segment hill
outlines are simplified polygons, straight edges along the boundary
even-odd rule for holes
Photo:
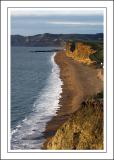
[[[63,44],[70,39],[77,41],[82,41],[80,40],[87,41],[85,42],[91,41],[93,42],[98,41],[102,42],[103,40],[103,33],[93,34],[55,34],[46,33],[42,34],[38,34],[33,36],[29,36],[15,35],[11,35],[11,46],[22,46],[35,47],[52,46],[52,47],[54,46],[56,47],[65,45]]]

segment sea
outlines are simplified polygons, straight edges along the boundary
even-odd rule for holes
[[[16,150],[41,149],[43,144],[45,140],[43,132],[44,133],[47,122],[50,121],[53,116],[56,115],[56,112],[59,107],[59,100],[62,90],[62,82],[60,78],[60,71],[59,66],[54,62],[54,57],[57,53],[49,51],[56,48],[50,47],[12,47],[11,50],[11,112],[10,116],[11,122],[11,150]],[[33,52],[38,50],[47,52]]]

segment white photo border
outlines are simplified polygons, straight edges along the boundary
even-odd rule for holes
[[[42,149],[42,152],[38,150],[34,151],[31,152],[31,151],[26,150],[22,152],[23,151],[12,151],[8,148],[10,148],[10,143],[8,143],[10,138],[9,139],[10,123],[10,114],[9,110],[10,102],[10,97],[9,93],[10,89],[10,85],[9,85],[11,81],[10,80],[10,74],[9,74],[11,70],[10,69],[10,60],[11,62],[10,55],[10,25],[9,27],[10,21],[10,15],[8,13],[9,12],[8,10],[12,8],[18,8],[20,7],[14,7],[8,6],[6,7],[7,11],[7,37],[6,35],[5,37],[7,41],[7,55],[4,56],[7,62],[7,68],[6,66],[5,71],[7,71],[7,75],[5,75],[7,78],[7,99],[8,97],[7,104],[7,110],[5,107],[5,111],[7,111],[7,140],[6,139],[5,142],[7,141],[8,144],[7,147],[7,154],[15,154],[16,156],[16,153],[25,154],[25,153],[36,154],[42,154],[46,153],[46,155],[50,153],[50,154],[54,153],[56,154],[61,153],[70,153],[69,158],[71,154],[76,154],[76,156],[78,152],[80,154],[85,153],[83,154],[92,153],[96,154],[99,153],[106,153],[108,152],[107,147],[107,123],[108,125],[107,116],[107,84],[108,80],[107,79],[108,77],[107,72],[108,74],[107,63],[108,62],[107,59],[108,58],[107,55],[108,50],[107,43],[107,9],[108,7],[56,7],[58,8],[100,8],[98,9],[104,8],[106,11],[106,17],[104,18],[106,23],[106,27],[104,24],[104,54],[105,66],[106,66],[104,75],[104,79],[106,78],[104,85],[105,93],[106,93],[104,99],[106,100],[105,103],[106,107],[105,108],[105,120],[104,127],[105,127],[104,132],[104,133],[106,140],[106,146],[104,152],[102,151],[104,150],[86,151],[79,150],[77,151],[59,151],[49,151],[51,150],[44,151]],[[53,6],[50,6],[52,7],[47,6],[48,7],[34,7],[37,8],[57,8]],[[52,1],[45,1],[48,2],[52,3]],[[105,135],[105,128],[106,130],[106,135]],[[38,5],[40,3],[38,2],[37,2]],[[2,90],[0,91],[3,91],[3,87]],[[65,3],[65,1],[62,2]],[[71,2],[74,3],[74,2],[75,1]],[[83,2],[86,3],[86,1]],[[68,2],[67,0],[66,3]],[[77,3],[76,1],[75,4]],[[36,3],[36,1],[34,2]],[[58,2],[57,0],[56,2]],[[32,8],[34,8],[33,6]],[[105,31],[106,29],[106,33]],[[6,52],[4,53],[6,54]],[[2,56],[1,58],[3,58]],[[62,157],[61,159],[63,159]],[[22,9],[22,6],[21,7]],[[105,126],[106,125],[106,128]]]
[[[7,75],[9,75],[8,78],[8,103],[7,108],[8,114],[8,118],[7,122],[8,126],[7,125],[8,130],[7,135],[8,139],[7,152],[10,153],[25,153],[23,152],[32,153],[51,153],[66,153],[64,152],[71,153],[83,153],[88,152],[94,153],[101,152],[106,153],[107,151],[106,142],[107,144],[107,133],[105,136],[105,134],[107,131],[107,122],[106,124],[107,118],[107,111],[106,113],[107,107],[107,97],[106,92],[107,94],[107,87],[106,89],[107,83],[107,57],[106,50],[107,46],[106,41],[106,33],[107,27],[106,29],[107,15],[107,8],[89,7],[61,7],[62,10],[63,9],[75,9],[94,10],[102,10],[104,12],[103,17],[104,20],[103,25],[105,28],[103,27],[104,33],[103,37],[105,46],[103,45],[105,51],[104,54],[104,70],[105,76],[104,74],[105,79],[104,88],[105,92],[104,93],[105,97],[104,104],[104,117],[103,119],[105,120],[104,127],[104,148],[106,149],[100,150],[66,150],[68,151],[62,150],[55,151],[45,150],[11,150],[10,148],[10,144],[11,130],[10,132],[11,127],[9,126],[11,126],[10,121],[11,123],[10,117],[11,117],[10,113],[11,99],[11,52],[10,54],[11,48],[10,36],[11,28],[11,11],[18,9],[18,10],[21,9],[21,10],[24,9],[24,10],[29,9],[52,9],[51,7],[22,7],[24,8],[17,7],[13,8],[11,7],[9,8],[8,6],[7,11],[8,29],[8,35],[7,33],[8,44],[7,48],[8,48],[7,54],[8,60],[8,71]],[[53,9],[61,9],[60,8],[60,7],[53,7]]]

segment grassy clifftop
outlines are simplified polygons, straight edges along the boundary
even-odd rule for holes
[[[97,97],[90,98],[83,102],[82,103],[80,108],[74,113],[70,116],[69,120],[62,125],[57,131],[54,137],[51,138],[47,145],[47,149],[60,150],[68,150],[75,149],[79,150],[96,149],[103,149],[103,104],[102,93],[101,93],[96,96]]]

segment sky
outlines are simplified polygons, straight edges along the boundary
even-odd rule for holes
[[[22,35],[26,36],[46,33],[61,34],[67,34],[71,33],[80,34],[88,34],[103,33],[103,10],[99,9],[91,8],[93,9],[65,8],[34,8],[36,9],[30,8],[26,8],[28,9],[23,8],[23,9],[16,8],[11,10],[11,34],[15,34]]]

